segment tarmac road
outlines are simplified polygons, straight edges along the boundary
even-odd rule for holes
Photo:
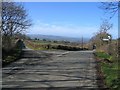
[[[36,51],[29,49],[24,49],[24,53],[21,59],[7,66],[2,69],[3,75],[3,81],[2,85],[4,89],[8,90],[8,88],[12,90],[20,88],[22,88],[18,90],[28,89],[26,90],[36,90],[34,89],[41,90],[39,89],[44,90],[87,90],[91,88],[98,88],[97,82],[96,67],[95,69],[96,64],[94,59],[93,56],[93,51],[64,51],[60,50],[52,51]]]

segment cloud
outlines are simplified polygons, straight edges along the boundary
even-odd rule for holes
[[[98,28],[99,27],[91,26],[83,26],[85,27],[81,26],[77,26],[72,24],[66,24],[62,25],[64,24],[58,24],[60,25],[56,24],[45,23],[38,21],[37,21],[35,25],[28,30],[28,33],[31,34],[36,34],[51,35],[61,36],[74,37],[83,37],[81,36],[86,37],[90,37],[94,34],[93,33],[97,32]]]

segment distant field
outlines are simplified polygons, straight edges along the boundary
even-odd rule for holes
[[[25,41],[25,44],[28,45],[26,46],[35,50],[50,50],[57,49],[68,50],[73,51],[84,50],[82,49],[87,50],[88,48],[84,46],[83,48],[81,45],[82,44],[68,42],[58,41],[60,42],[56,41],[45,41],[39,40],[35,41],[34,39],[34,41],[32,40],[27,41],[29,40]]]

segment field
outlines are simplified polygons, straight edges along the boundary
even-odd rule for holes
[[[52,50],[56,49],[65,50],[73,51],[84,50],[88,50],[87,46],[86,48],[85,45],[82,47],[81,44],[77,43],[74,43],[62,41],[48,41],[36,40],[38,41],[34,40],[29,40],[25,41],[26,46],[32,49],[37,50]]]

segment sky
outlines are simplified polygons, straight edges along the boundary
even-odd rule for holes
[[[28,13],[29,17],[32,21],[33,25],[25,32],[28,34],[36,34],[49,35],[62,36],[79,38],[83,37],[87,38],[91,38],[95,33],[99,31],[99,28],[104,18],[105,19],[110,15],[106,14],[105,13],[105,12],[98,7],[102,5],[101,4],[100,2],[24,2],[23,4]],[[113,23],[113,27],[109,32],[111,35],[112,33],[113,38],[117,38],[118,36],[118,30],[117,15],[115,15],[110,21],[110,23]]]

